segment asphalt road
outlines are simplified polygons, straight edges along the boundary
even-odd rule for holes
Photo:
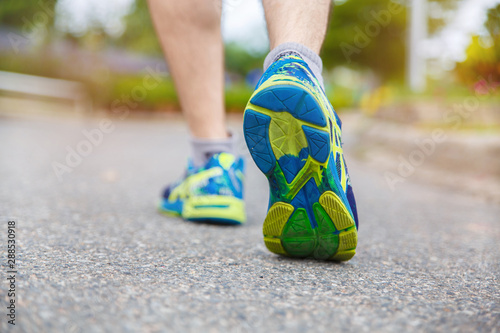
[[[411,178],[392,193],[379,172],[347,156],[359,207],[360,230],[357,256],[349,262],[340,264],[279,257],[267,251],[262,240],[261,227],[267,208],[267,182],[248,158],[246,191],[248,223],[240,227],[226,227],[191,223],[157,214],[155,204],[162,187],[181,175],[188,152],[187,135],[184,125],[178,118],[114,120],[103,128],[113,131],[103,134],[102,143],[89,147],[82,131],[99,128],[101,117],[83,118],[20,117],[0,115],[0,229],[2,270],[0,332],[263,332],[498,332],[500,328],[499,254],[500,230],[500,208],[487,202],[426,184],[412,183]],[[7,324],[7,221],[15,217],[17,232],[16,326]],[[63,168],[69,147],[90,153],[79,162],[73,155],[73,168]],[[350,133],[348,124],[344,124],[345,148],[349,153],[355,140]],[[53,162],[59,162],[60,182],[53,168]],[[240,132],[239,120],[232,120],[231,127]]]

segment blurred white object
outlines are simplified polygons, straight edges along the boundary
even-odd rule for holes
[[[411,0],[410,5],[410,16],[408,28],[407,68],[407,83],[411,90],[417,92],[421,92],[425,90],[426,86],[426,62],[424,46],[427,35],[427,5],[426,0]]]
[[[11,72],[0,71],[0,91],[6,91],[21,94],[40,96],[73,101],[75,110],[77,112],[84,112],[92,110],[92,104],[84,85],[79,82],[22,74]]]

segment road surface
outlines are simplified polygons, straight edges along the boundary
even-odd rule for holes
[[[0,119],[0,194],[2,282],[1,332],[313,332],[498,332],[500,326],[499,255],[500,233],[500,208],[487,202],[427,184],[412,183],[411,178],[392,192],[378,171],[346,156],[359,206],[360,229],[357,255],[346,264],[282,258],[267,251],[262,240],[261,227],[267,208],[268,183],[248,158],[246,192],[248,223],[240,228],[191,223],[157,214],[155,207],[161,188],[182,174],[188,152],[187,133],[184,124],[176,117],[103,121],[104,116],[89,118],[2,115]],[[7,323],[7,240],[7,221],[16,218],[17,235],[16,326]],[[345,123],[345,150],[350,151],[354,141]],[[87,156],[71,157],[66,161],[69,152],[79,150]],[[238,133],[242,124],[233,118],[231,125]],[[92,144],[87,133],[94,133]]]

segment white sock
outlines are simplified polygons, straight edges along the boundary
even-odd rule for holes
[[[224,139],[205,139],[192,137],[190,141],[191,143],[191,155],[193,166],[198,167],[203,167],[213,155],[224,152],[229,153],[235,155],[237,138],[234,134],[230,133],[228,138]]]
[[[272,63],[279,59],[282,55],[297,53],[307,64],[316,78],[319,82],[322,88],[324,89],[324,85],[322,75],[322,61],[319,55],[304,45],[299,43],[291,42],[287,42],[279,45],[269,52],[265,59],[264,64],[264,72],[270,67]]]

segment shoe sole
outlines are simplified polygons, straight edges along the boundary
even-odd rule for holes
[[[264,243],[271,252],[292,257],[311,257],[322,260],[347,261],[354,256],[357,243],[357,232],[354,221],[348,209],[340,197],[332,189],[340,189],[337,193],[342,191],[337,177],[336,184],[330,184],[323,173],[328,166],[328,161],[335,146],[332,131],[332,123],[328,115],[328,110],[324,111],[314,96],[306,87],[291,81],[289,84],[272,85],[258,90],[253,94],[246,108],[244,116],[244,134],[246,143],[253,159],[257,166],[268,178],[271,194],[275,199],[269,210],[263,225]]]
[[[179,216],[186,220],[196,222],[203,222],[217,224],[221,224],[240,225],[246,223],[245,206],[243,200],[233,197],[218,195],[212,195],[208,196],[196,196],[184,200],[182,207],[175,207],[180,210],[169,209],[170,204],[166,201],[162,200],[160,203],[158,208],[161,213],[168,216]]]

